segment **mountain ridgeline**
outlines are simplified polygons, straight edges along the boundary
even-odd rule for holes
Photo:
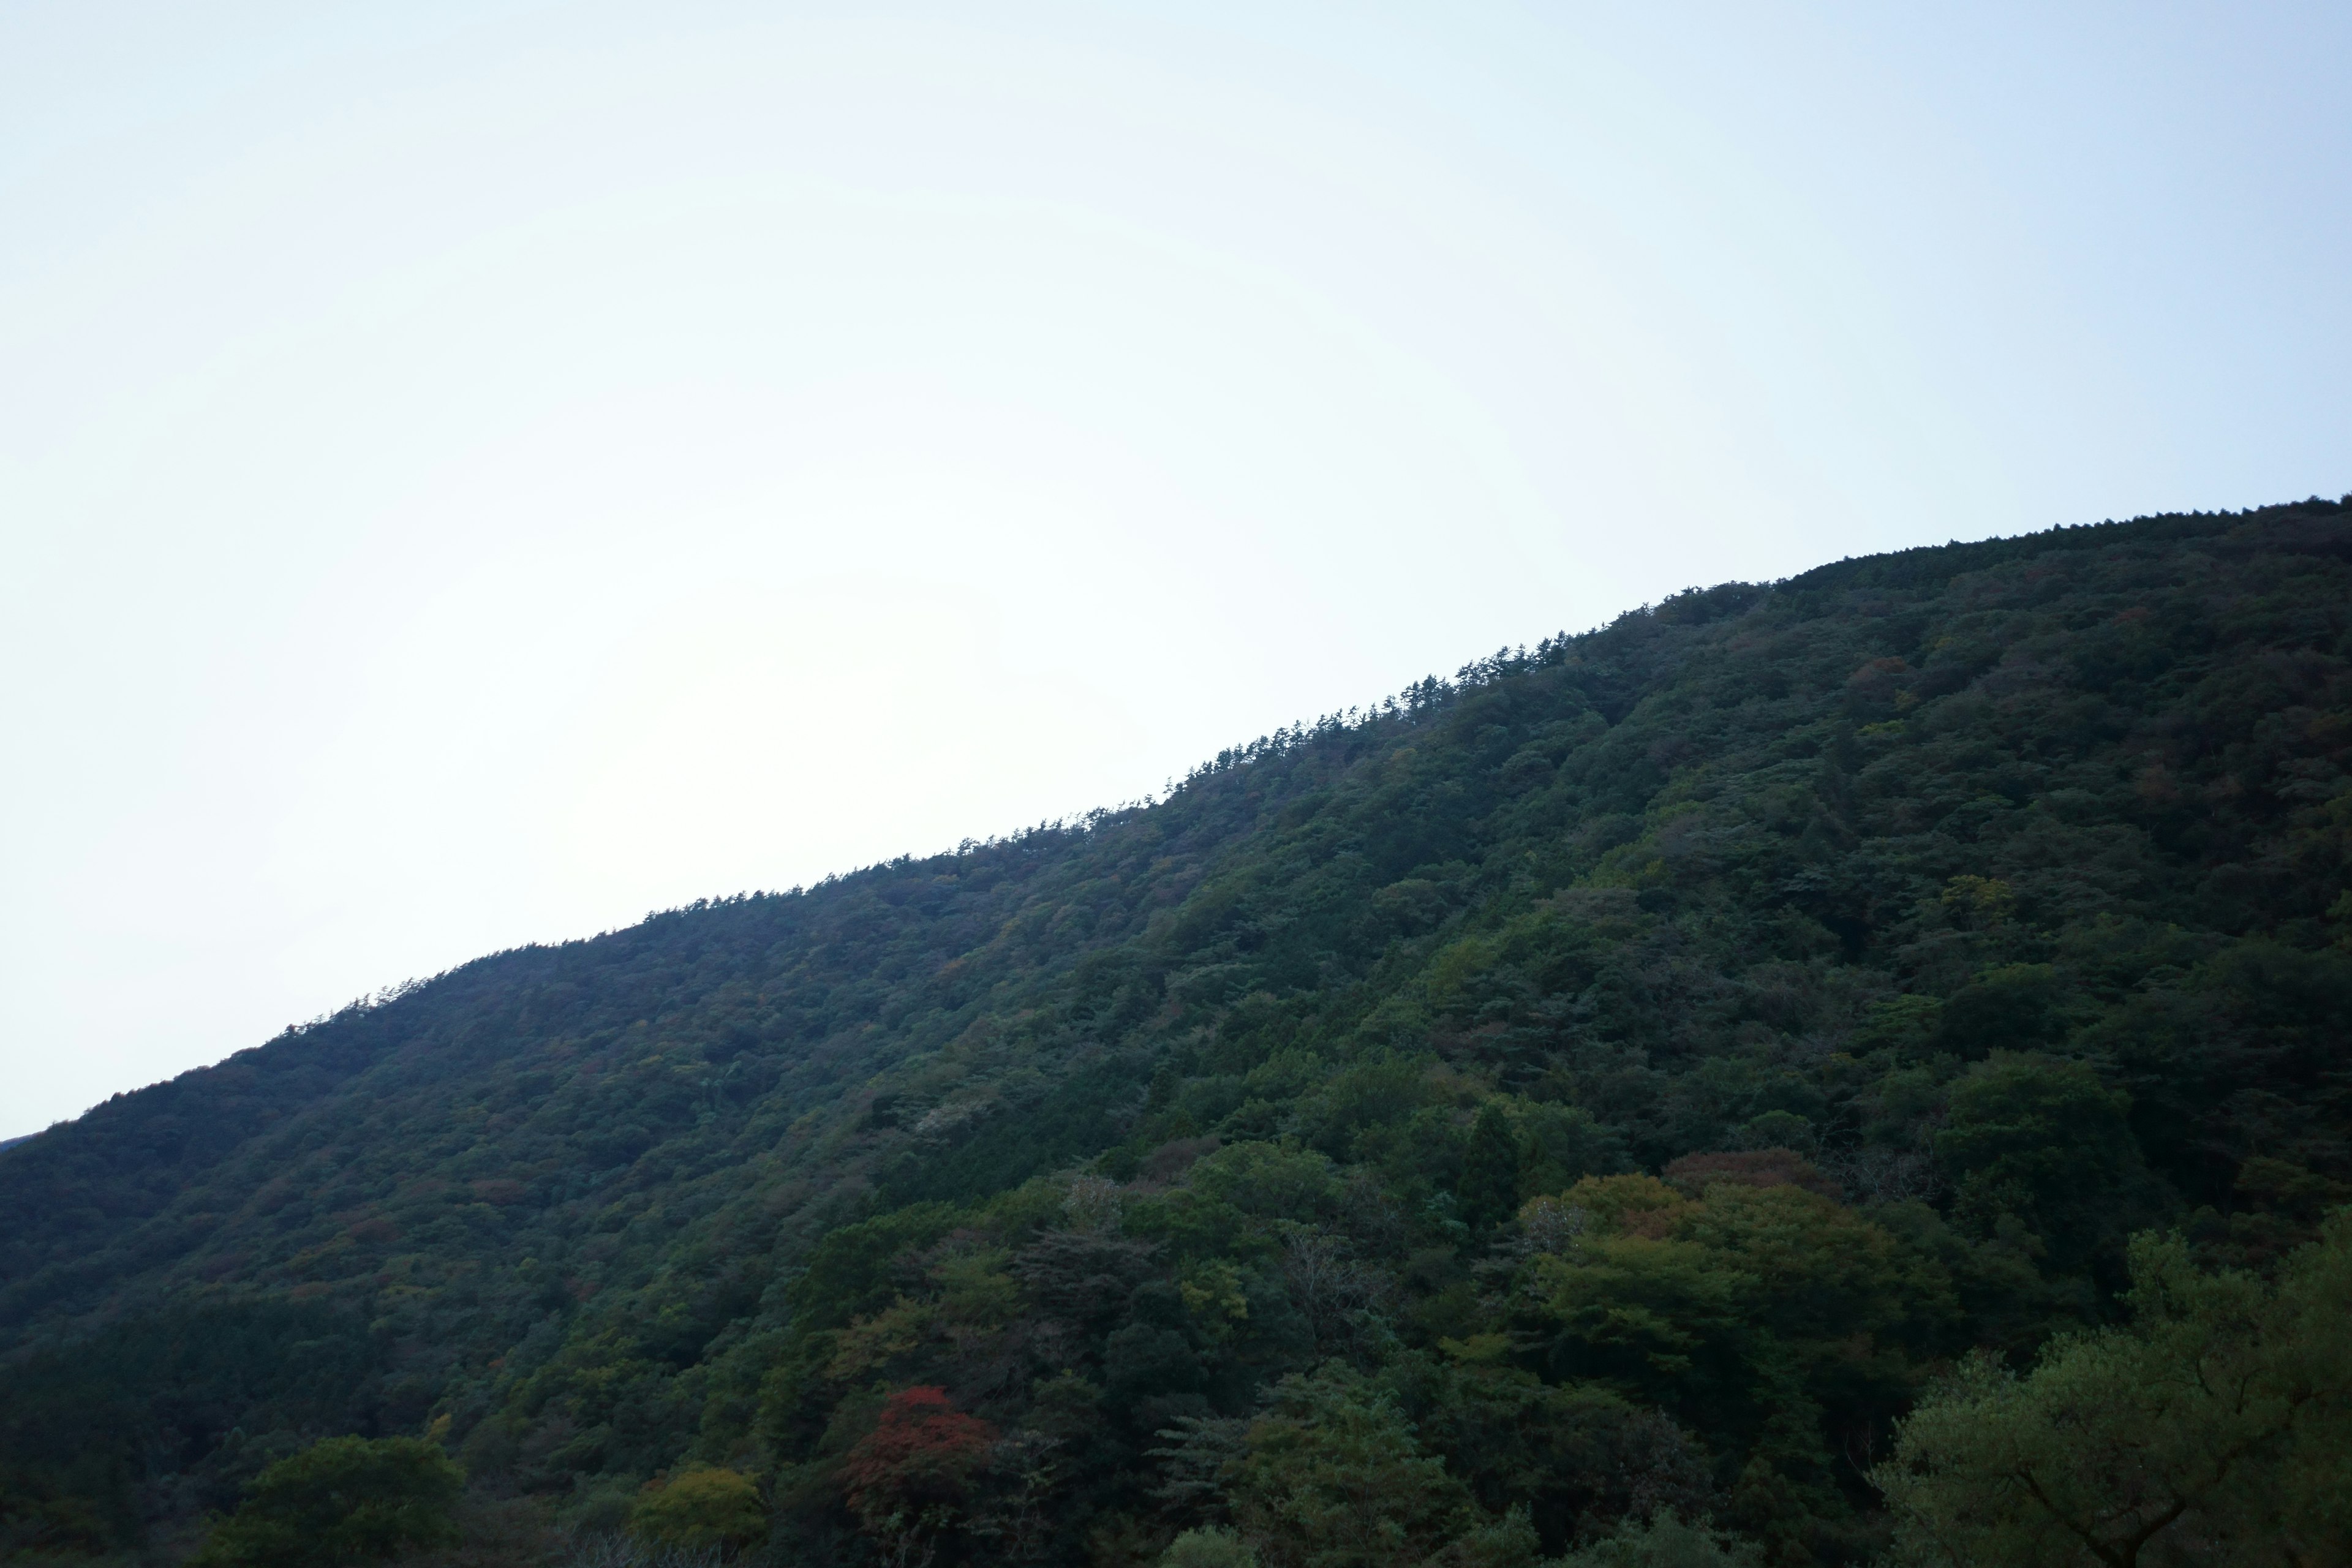
[[[0,1152],[0,1554],[173,1563],[268,1466],[331,1436],[429,1438],[462,1467],[490,1558],[523,1558],[726,1493],[733,1552],[772,1563],[1316,1564],[1863,1561],[1911,1539],[1885,1467],[1907,1412],[1986,1383],[2150,1312],[2162,1272],[2290,1297],[2352,1186],[2352,508],[2320,500],[2240,514],[2170,516],[1841,562],[1780,583],[1701,589],[1216,758],[1161,800],[775,893],[700,902],[594,940],[502,952],[338,1014]],[[2209,1496],[2177,1528],[2230,1532]]]

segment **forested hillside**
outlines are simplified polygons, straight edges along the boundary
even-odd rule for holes
[[[1777,584],[1702,589],[1217,758],[1163,800],[776,893],[701,902],[595,940],[505,952],[369,1002],[0,1151],[0,1548],[28,1557],[177,1560],[265,1466],[331,1435],[426,1436],[448,1451],[509,1556],[543,1555],[729,1474],[748,1483],[733,1548],[775,1563],[1155,1563],[1183,1531],[1185,1563],[1508,1564],[1623,1548],[1690,1524],[1688,1551],[1783,1563],[1860,1562],[1888,1547],[1896,1422],[1956,1365],[1988,1388],[2065,1333],[2159,1319],[2200,1280],[2308,1293],[2326,1215],[2352,1193],[2352,508],[2317,501],[2238,515],[2166,517],[1844,562]]]

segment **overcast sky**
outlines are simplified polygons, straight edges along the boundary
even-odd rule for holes
[[[2170,510],[2231,508],[2352,489],[2352,121],[2341,97],[2352,6],[2301,5],[142,5],[16,0],[0,32],[0,1138],[226,1054],[372,990],[509,945],[591,933],[700,896],[780,886],[1150,793],[1215,749],[1693,584],[1780,575],[1844,554]]]

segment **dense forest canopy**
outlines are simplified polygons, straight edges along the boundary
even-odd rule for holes
[[[1217,757],[1163,799],[796,889],[694,904],[594,940],[504,952],[362,1004],[0,1151],[0,1550],[45,1558],[177,1558],[321,1437],[425,1438],[461,1464],[476,1506],[588,1533],[630,1522],[787,1563],[1265,1563],[1861,1561],[1927,1528],[1886,1503],[1967,1485],[1966,1412],[2017,1409],[2097,1359],[2242,1342],[2257,1362],[2302,1330],[2200,1329],[2182,1300],[2257,1324],[2335,1289],[2352,1172],[2352,509],[2319,500],[2238,515],[2163,517],[1837,563],[1780,583],[1702,589]],[[2210,1488],[2154,1528],[2149,1551],[2234,1530]],[[2282,1431],[2272,1454],[2341,1394],[2306,1367]]]

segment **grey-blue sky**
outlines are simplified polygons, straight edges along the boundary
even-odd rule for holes
[[[0,694],[11,742],[0,971],[0,1136],[235,1048],[362,991],[511,942],[586,932],[702,894],[774,885],[1148,791],[1219,745],[1701,581],[1776,575],[1842,553],[2161,509],[2231,507],[2351,486],[2345,363],[2352,132],[2332,93],[2352,16],[2317,6],[652,6],[17,5],[0,15]]]

